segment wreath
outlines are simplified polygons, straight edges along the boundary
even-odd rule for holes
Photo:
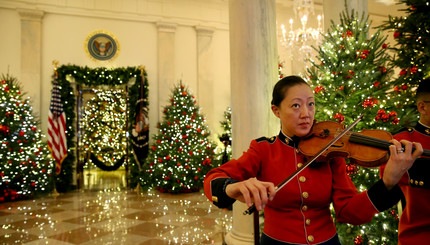
[[[122,166],[125,160],[125,155],[124,155],[117,161],[116,161],[114,165],[107,165],[98,159],[98,157],[91,152],[90,154],[89,152],[89,158],[86,159],[87,164],[89,162],[88,159],[89,159],[99,168],[105,171],[114,171],[118,169],[118,168]]]

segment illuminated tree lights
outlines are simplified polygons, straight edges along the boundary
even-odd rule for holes
[[[2,75],[0,86],[0,137],[1,141],[0,148],[0,202],[14,200],[52,191],[52,185],[53,163],[49,156],[49,151],[45,142],[41,141],[44,136],[38,128],[38,124],[32,115],[32,109],[28,99],[23,100],[20,87],[15,78]]]
[[[392,90],[389,95],[394,101],[392,108],[403,108],[397,111],[401,121],[399,125],[410,126],[414,126],[418,119],[418,114],[414,98],[415,90],[423,79],[430,76],[430,15],[428,14],[430,10],[430,0],[400,0],[401,3],[407,6],[401,10],[405,13],[402,17],[395,17],[389,16],[389,20],[384,23],[382,28],[391,32],[395,41],[395,45],[388,48],[395,52],[394,59],[391,60],[394,66],[400,69],[396,79],[392,83]]]
[[[184,86],[181,84],[174,88],[173,95],[170,100],[170,105],[165,107],[163,113],[164,115],[163,122],[158,125],[159,133],[153,136],[153,141],[148,158],[143,169],[140,179],[140,185],[145,188],[154,187],[160,191],[174,193],[198,191],[202,187],[205,174],[211,169],[219,165],[214,159],[215,154],[214,152],[215,146],[209,139],[210,134],[203,116],[199,114],[199,108],[196,104],[196,100]]]
[[[127,141],[126,134],[127,130],[126,125],[126,104],[125,91],[121,89],[117,90],[94,90],[92,91],[95,96],[88,100],[84,109],[84,114],[81,126],[84,130],[81,143],[84,150],[89,151],[100,158],[100,162],[107,166],[113,166],[122,159],[126,151],[127,145]],[[90,161],[86,168],[94,168],[94,162]]]

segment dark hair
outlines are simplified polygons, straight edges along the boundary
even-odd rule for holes
[[[416,96],[417,102],[418,102],[423,99],[423,98],[425,94],[430,94],[430,79],[425,79],[421,81],[416,91]]]
[[[304,84],[308,86],[309,86],[301,77],[292,75],[294,76],[288,76],[283,78],[277,82],[273,89],[271,105],[279,106],[282,101],[285,97],[288,90],[292,87],[296,85]]]

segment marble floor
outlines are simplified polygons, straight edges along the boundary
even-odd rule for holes
[[[0,203],[0,244],[54,244],[58,245],[75,244],[101,244],[105,245],[118,244],[162,245],[167,244],[223,244],[224,237],[231,228],[232,222],[232,211],[217,208],[210,203],[202,193],[172,194],[161,193],[156,191],[142,192],[121,187],[102,189],[97,189],[94,185],[90,188],[57,195],[51,195],[36,199],[12,202]]]

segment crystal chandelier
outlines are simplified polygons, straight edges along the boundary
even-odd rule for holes
[[[322,29],[321,24],[322,19],[321,15],[317,15],[318,27],[314,28],[307,27],[308,19],[311,14],[314,15],[314,0],[294,0],[294,9],[295,15],[300,21],[301,27],[294,29],[293,26],[294,20],[290,17],[288,30],[282,23],[281,28],[282,34],[280,42],[282,47],[286,49],[286,51],[290,53],[290,57],[296,59],[298,58],[304,62],[305,62],[313,55],[314,51],[312,47],[313,46],[317,47],[320,41]]]

